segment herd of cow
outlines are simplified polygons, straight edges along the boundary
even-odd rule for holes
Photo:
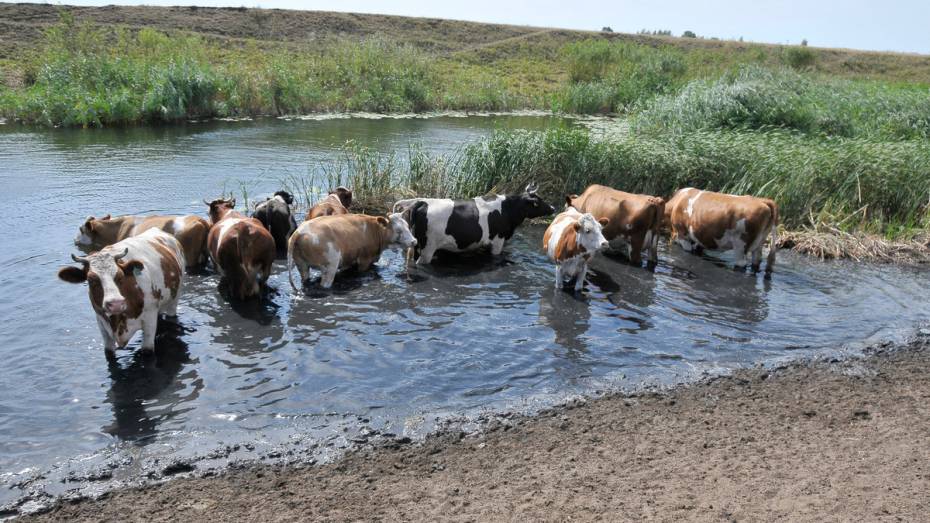
[[[539,196],[531,183],[523,192],[504,196],[493,195],[464,200],[419,198],[397,201],[387,217],[351,213],[352,191],[340,186],[311,208],[299,227],[291,208],[293,197],[283,190],[256,206],[251,218],[235,210],[235,198],[209,201],[209,221],[197,216],[153,216],[89,217],[80,227],[76,244],[100,249],[85,256],[71,255],[80,266],[61,267],[58,278],[71,283],[86,283],[108,355],[125,346],[139,329],[143,332],[142,349],[153,349],[159,315],[176,316],[184,269],[211,262],[215,270],[227,280],[231,294],[239,300],[257,296],[270,275],[275,257],[286,253],[289,279],[296,292],[292,272],[296,266],[303,284],[313,268],[321,273],[320,286],[330,288],[338,272],[353,267],[366,271],[389,246],[406,249],[408,263],[429,264],[437,251],[461,252],[486,249],[497,256],[524,220],[553,214],[556,210]],[[737,269],[745,269],[749,257],[753,271],[759,271],[765,238],[771,239],[765,272],[772,271],[776,252],[778,216],[777,204],[769,199],[724,194],[690,188],[678,190],[668,202],[658,197],[628,193],[593,184],[580,195],[567,195],[565,209],[551,223],[543,236],[543,248],[556,265],[556,287],[574,279],[574,290],[582,289],[591,256],[607,247],[626,247],[630,261],[639,266],[645,251],[650,265],[655,265],[660,232],[667,227],[673,240],[692,253],[707,249],[735,251]]]

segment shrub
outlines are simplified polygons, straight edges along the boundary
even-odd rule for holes
[[[795,69],[807,69],[814,66],[816,59],[815,53],[811,50],[804,47],[788,47],[783,51],[782,58],[785,64]]]

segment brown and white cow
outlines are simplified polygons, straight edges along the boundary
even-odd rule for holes
[[[386,216],[372,216],[357,214],[326,216],[303,222],[289,240],[288,257],[288,273],[291,286],[298,290],[291,278],[292,270],[296,264],[302,283],[308,279],[310,267],[321,271],[321,287],[330,288],[338,271],[355,266],[361,271],[366,270],[379,259],[382,252],[389,247],[405,249],[415,247],[417,242],[400,212]]]
[[[637,265],[641,263],[643,249],[648,249],[648,259],[651,266],[657,262],[657,251],[658,241],[665,203],[663,199],[653,196],[628,193],[604,186],[595,184],[590,186],[580,195],[570,195],[566,197],[566,204],[584,213],[591,213],[597,219],[606,218],[610,222],[603,230],[603,234],[613,247],[628,246],[630,262]]]
[[[132,236],[84,257],[71,254],[74,261],[80,263],[81,267],[68,266],[59,269],[58,278],[70,283],[88,283],[88,293],[108,355],[112,355],[117,347],[124,348],[138,329],[143,331],[142,349],[153,350],[159,313],[176,317],[185,260],[181,245],[174,237],[154,227],[138,235]]]
[[[208,237],[208,249],[215,268],[219,273],[227,278],[232,296],[242,300],[259,295],[262,286],[270,276],[276,252],[274,238],[258,219],[247,217],[235,210],[235,199],[217,199],[208,203],[211,226]]]
[[[693,188],[685,188],[676,192],[666,205],[665,220],[670,228],[672,241],[677,241],[684,249],[694,252],[704,248],[714,250],[733,250],[736,255],[735,269],[744,269],[747,264],[747,256],[751,255],[752,271],[758,271],[761,264],[763,245],[767,236],[772,238],[766,266],[766,274],[773,271],[777,247],[778,206],[773,200],[751,196],[740,196],[700,190]]]
[[[556,264],[556,289],[562,289],[566,278],[570,280],[576,276],[574,290],[582,290],[590,259],[597,251],[607,247],[608,243],[601,230],[609,225],[609,220],[605,218],[596,219],[592,214],[580,212],[573,207],[569,207],[555,218],[544,233],[543,246],[549,256]]]
[[[310,209],[305,218],[305,221],[313,219],[321,216],[338,215],[348,214],[352,199],[352,191],[344,187],[340,186],[330,193],[324,198],[318,202]]]
[[[207,221],[195,215],[173,216],[121,216],[113,218],[109,214],[101,218],[88,217],[80,227],[75,242],[78,246],[102,248],[151,229],[159,229],[175,237],[180,243],[189,267],[195,267],[205,262],[207,254],[206,245],[207,235],[210,227]]]

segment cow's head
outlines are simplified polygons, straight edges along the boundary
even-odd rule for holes
[[[603,235],[602,228],[610,222],[607,218],[602,218],[597,221],[591,213],[584,213],[573,225],[577,239],[578,245],[588,252],[595,252],[608,246],[608,242]]]
[[[118,315],[126,312],[128,305],[127,299],[122,290],[127,288],[128,278],[134,280],[138,273],[143,270],[143,263],[137,260],[123,261],[128,252],[128,248],[116,253],[105,250],[83,257],[72,254],[72,259],[82,267],[67,266],[60,269],[57,276],[62,280],[71,283],[88,283],[90,298],[95,310],[108,316]]]
[[[534,218],[549,215],[555,212],[554,208],[543,200],[537,193],[538,187],[535,183],[531,183],[526,188],[523,193],[519,195],[519,204],[525,218]]]
[[[209,206],[209,213],[211,224],[214,224],[221,220],[227,213],[235,209],[236,199],[234,198],[229,199],[219,198],[210,202],[204,201],[205,204]]]
[[[279,199],[288,205],[292,205],[294,200],[292,195],[286,191],[281,190],[274,193],[274,197]]]
[[[90,246],[102,243],[110,243],[110,241],[103,237],[107,236],[106,224],[111,218],[110,213],[99,219],[93,216],[89,216],[79,228],[79,232],[74,241],[76,245],[83,246]]]
[[[351,190],[343,186],[339,186],[334,190],[328,193],[336,196],[344,207],[348,210],[351,204],[353,195]]]
[[[406,249],[416,247],[417,241],[411,232],[408,224],[404,219],[401,213],[393,213],[386,216],[379,216],[378,219],[379,224],[387,229],[388,233],[388,244]]]

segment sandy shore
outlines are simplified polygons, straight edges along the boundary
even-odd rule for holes
[[[607,397],[551,410],[532,418],[512,417],[475,436],[451,431],[416,445],[404,444],[360,450],[335,463],[321,466],[248,468],[209,478],[181,478],[151,487],[114,492],[101,499],[62,503],[35,520],[308,520],[462,520],[776,520],[925,520],[930,512],[930,342],[925,339],[900,348],[872,350],[867,356],[846,361],[794,364],[774,370],[756,369],[659,394]]]

